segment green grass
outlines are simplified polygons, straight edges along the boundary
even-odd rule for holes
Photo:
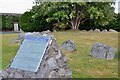
[[[17,35],[15,34],[4,34],[6,35],[2,35],[2,68],[5,69],[8,65],[9,63],[16,54],[17,51],[19,46],[18,47],[18,43],[13,43],[15,44],[11,43],[13,39],[14,41],[17,37]]]
[[[89,57],[89,53],[93,43],[95,42],[99,42],[105,44],[107,44],[111,46],[115,49],[115,54],[117,55],[118,53],[118,34],[116,33],[98,33],[92,32],[94,33],[86,32],[56,32],[58,33],[54,33],[54,35],[56,38],[59,45],[60,47],[62,43],[62,42],[70,39],[71,39],[72,41],[73,39],[76,44],[76,48],[78,49],[74,52],[70,52],[63,50],[62,50],[64,54],[67,58],[71,69],[73,74],[72,76],[75,78],[99,78],[110,77],[108,78],[118,77],[118,57],[116,56],[113,60],[109,60],[109,61],[101,59],[94,58],[90,56]]]
[[[72,69],[72,74],[73,78],[117,78],[118,76],[118,56],[117,58],[118,52],[118,33],[106,33],[84,32],[77,31],[77,32],[68,31],[66,32],[57,32],[52,34],[56,37],[58,45],[61,46],[62,42],[70,39],[74,41],[76,44],[76,51],[72,52],[69,52],[65,50],[62,50],[64,55],[66,55],[71,71]],[[11,34],[7,35],[3,35],[2,52],[2,66],[4,70],[8,65],[10,61],[15,55],[17,51],[19,46],[16,44],[10,44],[10,41],[16,38],[18,36],[15,34]],[[109,60],[99,59],[89,56],[90,48],[91,50],[92,44],[95,42],[99,42],[105,44],[107,44],[111,46],[115,49],[115,53],[116,55],[114,59],[113,60]]]
[[[2,69],[2,35],[0,35],[0,69]]]

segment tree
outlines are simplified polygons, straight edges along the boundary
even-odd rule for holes
[[[49,30],[52,28],[51,24],[47,23],[46,19],[45,21],[45,15],[44,17],[42,13],[36,13],[39,12],[39,8],[38,10],[37,6],[33,6],[33,8],[30,12],[26,12],[22,15],[21,15],[19,20],[20,26],[20,27],[23,31],[27,31],[31,32],[36,31],[42,31],[50,29]]]
[[[20,16],[19,21],[20,27],[22,30],[26,30],[29,31],[33,30],[32,26],[33,28],[33,24],[32,17],[33,13],[29,12],[25,12],[24,14]]]
[[[5,16],[5,25],[7,30],[12,30],[13,28],[13,16]]]
[[[66,27],[70,27],[72,29],[77,30],[82,23],[83,25],[85,21],[88,20],[92,21],[96,26],[103,26],[107,25],[110,21],[114,19],[114,9],[115,8],[111,7],[111,3],[105,2],[107,3],[103,2],[98,2],[100,3],[94,2],[40,2],[40,4],[38,5],[33,6],[33,7],[30,11],[29,13],[33,13],[29,16],[28,20],[26,17],[26,21],[25,21],[21,19],[20,21],[24,21],[22,22],[26,23],[26,26],[24,25],[21,27],[26,27],[26,30],[27,28],[27,27],[31,27],[31,31],[37,30],[35,29],[39,30],[37,29],[43,30],[43,29],[40,28],[44,28],[44,30],[48,29],[52,29],[53,27],[51,27],[49,26],[54,26],[55,29],[56,28],[61,28],[65,29]],[[29,23],[33,25],[32,26],[28,25],[29,21],[32,21]],[[48,28],[45,27],[47,24]],[[108,13],[109,11],[109,15]],[[27,20],[27,24],[26,22]]]
[[[67,27],[69,24],[69,28],[70,26],[71,28],[76,30],[77,29],[78,29],[81,24],[85,21],[89,19],[93,20],[94,24],[97,25],[105,26],[106,25],[112,20],[114,19],[114,9],[115,8],[111,7],[111,3],[99,2],[100,3],[94,2],[95,3],[87,2],[73,2],[75,3],[67,2],[61,2],[63,3],[58,2],[54,2],[52,3],[41,3],[39,7],[42,5],[44,5],[44,7],[45,7],[43,11],[42,10],[41,8],[40,8],[42,12],[39,12],[38,10],[37,14],[40,13],[41,13],[48,16],[47,21],[48,22],[54,22],[54,26],[57,26],[63,28]]]

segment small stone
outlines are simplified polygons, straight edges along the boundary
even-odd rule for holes
[[[70,69],[66,69],[66,76],[71,76],[72,74],[71,70]]]
[[[10,73],[8,77],[9,78],[14,78],[14,74],[12,73]]]
[[[39,69],[35,76],[35,78],[47,78],[48,76],[48,74],[50,71],[51,70],[47,64],[44,66],[44,67]]]
[[[47,62],[50,68],[54,69],[58,68],[58,66],[55,59],[54,58],[50,58],[50,60],[49,58]]]
[[[43,67],[45,66],[47,62],[44,60],[43,59],[40,66]]]
[[[2,80],[3,77],[2,70],[0,70],[0,80]],[[4,76],[4,78],[5,78],[5,77]]]
[[[23,76],[21,74],[17,73],[15,73],[14,78],[23,78]]]
[[[35,73],[34,72],[26,71],[25,70],[25,75],[29,76],[30,77],[34,77],[35,75]]]
[[[55,59],[59,59],[61,56],[60,50],[58,53],[57,51],[57,54],[55,58]]]
[[[50,46],[48,50],[48,54],[47,52],[48,58],[54,57],[52,56],[56,55],[54,54],[55,50],[54,47]]]
[[[118,32],[116,30],[110,29],[109,32]]]
[[[12,68],[10,68],[10,67],[5,70],[5,71],[9,73],[13,73],[17,71],[16,70]]]
[[[61,68],[66,66],[66,64],[63,60],[59,59],[57,59],[58,66]]]
[[[2,74],[4,78],[5,76],[5,78],[9,76],[9,73],[5,72],[7,71],[2,70]]]
[[[67,63],[67,59],[64,55],[63,57],[63,61],[66,63]]]
[[[55,30],[53,30],[53,32],[58,32]]]
[[[59,47],[57,44],[55,39],[52,40],[52,45],[55,49],[55,51],[58,51]]]
[[[24,75],[25,71],[18,69],[17,68],[16,72],[22,75]]]
[[[58,70],[58,73],[60,77],[65,77],[66,73],[65,69],[62,69],[62,68]]]
[[[95,29],[94,32],[100,32],[100,30],[99,29]]]
[[[92,28],[90,31],[89,29],[89,32],[93,32]]]
[[[72,73],[70,69],[66,69],[66,78],[72,78],[72,75],[71,77]]]
[[[103,32],[107,32],[107,30],[105,29],[103,30],[101,31]]]
[[[62,47],[62,48],[67,50],[70,51],[75,51],[76,48],[75,45],[74,41],[70,40],[63,42]]]
[[[59,75],[57,74],[58,73],[52,70],[49,74],[48,78],[59,78]]]

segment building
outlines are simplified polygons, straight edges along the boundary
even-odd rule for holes
[[[19,31],[20,27],[19,29],[19,16],[22,14],[16,13],[0,13],[0,30],[1,30],[5,31],[3,30],[8,31],[14,31],[12,30],[16,31]]]

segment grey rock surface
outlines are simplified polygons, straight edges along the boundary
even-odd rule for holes
[[[57,72],[55,71],[51,71],[49,74],[48,78],[59,78],[59,76]]]
[[[65,69],[60,69],[59,68],[58,73],[60,76],[61,77],[65,77],[66,73]]]
[[[74,41],[72,40],[68,40],[64,42],[63,41],[62,48],[67,50],[70,51],[75,51],[76,47]]]
[[[17,69],[8,67],[6,70],[2,70],[4,71],[0,73],[0,78],[71,78],[72,76],[72,72],[71,74],[70,68],[67,62],[67,58],[63,55],[61,49],[60,51],[58,44],[57,46],[56,40],[53,36],[51,39],[51,44],[50,42],[46,50],[40,65],[39,66],[38,70],[36,71],[38,72],[33,72],[25,70]],[[36,35],[36,36],[40,34],[41,36],[41,33],[33,32],[35,33],[28,33],[24,35]],[[12,60],[9,65],[10,66],[12,62]]]
[[[116,30],[110,29],[109,28],[109,32],[118,32]]]
[[[90,55],[97,58],[101,58],[104,59],[109,60],[113,59],[115,55],[114,50],[113,48],[107,45],[99,43],[94,43],[91,50]]]
[[[100,32],[100,30],[99,29],[95,29],[94,32]]]
[[[54,69],[58,68],[58,66],[56,60],[53,58],[49,58],[47,61],[48,64],[50,68]]]
[[[105,30],[102,30],[102,32],[107,32],[107,29],[103,29]]]
[[[92,28],[90,31],[89,29],[89,32],[93,32]]]

